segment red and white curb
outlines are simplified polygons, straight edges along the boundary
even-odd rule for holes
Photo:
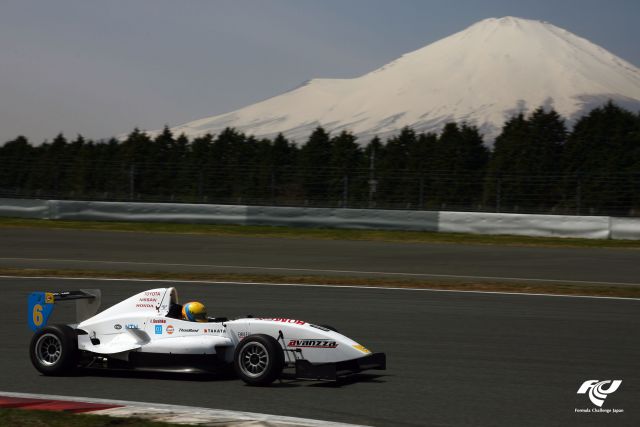
[[[358,425],[291,417],[245,412],[163,404],[101,399],[65,396],[7,392],[0,391],[0,408],[17,408],[31,410],[43,410],[102,415],[117,417],[136,417],[153,421],[204,426],[234,427],[364,427]]]

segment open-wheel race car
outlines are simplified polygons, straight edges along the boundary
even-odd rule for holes
[[[250,385],[267,385],[280,378],[285,367],[294,369],[294,378],[316,380],[332,380],[368,369],[386,370],[386,357],[384,353],[373,353],[355,341],[339,333],[331,327],[312,324],[301,320],[285,318],[257,318],[251,317],[232,319],[206,317],[197,322],[182,319],[181,313],[183,308],[179,303],[176,288],[171,287],[147,290],[131,297],[97,314],[102,294],[97,289],[60,292],[34,292],[29,295],[29,325],[34,332],[30,346],[30,357],[35,369],[46,375],[63,375],[80,368],[126,369],[124,370],[205,373],[219,372],[221,368],[232,366],[239,377]],[[46,325],[56,302],[76,300],[76,324]]]

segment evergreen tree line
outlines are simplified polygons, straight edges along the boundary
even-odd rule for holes
[[[154,138],[136,129],[125,140],[91,141],[80,136],[70,141],[61,134],[50,142],[34,145],[21,136],[0,146],[0,197],[38,197],[95,200],[119,200],[344,207],[354,207],[588,214],[637,215],[640,211],[640,114],[634,114],[610,102],[580,118],[570,132],[558,112],[538,109],[529,115],[519,114],[507,120],[491,151],[486,147],[478,128],[464,123],[448,123],[440,134],[418,133],[407,127],[385,141],[375,137],[365,145],[358,144],[355,136],[346,131],[331,135],[319,126],[301,146],[280,135],[272,139],[258,139],[229,128],[215,136],[208,134],[191,140],[183,135],[175,137],[167,127]]]

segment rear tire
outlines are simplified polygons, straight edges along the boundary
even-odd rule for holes
[[[278,341],[269,335],[259,334],[254,334],[243,339],[239,344],[235,351],[234,358],[234,368],[238,376],[247,384],[257,386],[267,386],[280,377],[285,364],[284,353]]]
[[[45,375],[62,375],[71,373],[77,367],[78,357],[77,336],[75,332],[71,327],[64,325],[51,325],[38,330],[31,339],[30,348],[30,358],[33,365],[38,371]]]

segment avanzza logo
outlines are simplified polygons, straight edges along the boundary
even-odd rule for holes
[[[288,347],[294,347],[317,348],[336,348],[338,345],[336,341],[323,339],[293,339],[288,342]]]

